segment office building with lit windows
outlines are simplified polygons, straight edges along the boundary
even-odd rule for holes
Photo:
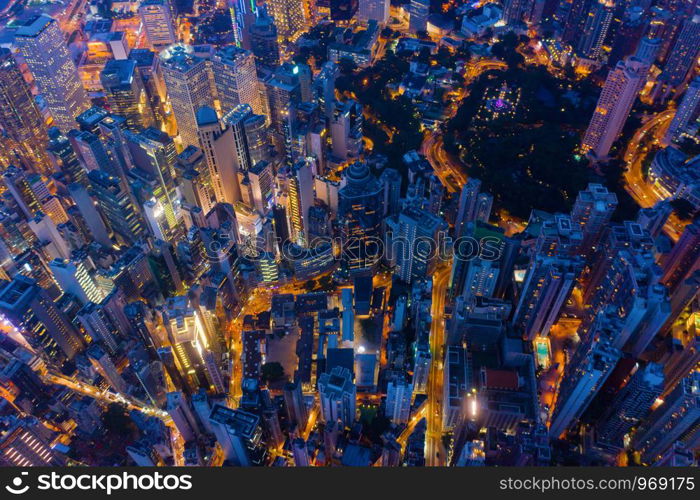
[[[65,134],[76,126],[75,118],[90,107],[90,100],[81,83],[76,66],[66,45],[63,34],[56,20],[47,15],[43,14],[29,19],[16,30],[15,42],[28,66],[40,91],[45,99],[55,125]]]

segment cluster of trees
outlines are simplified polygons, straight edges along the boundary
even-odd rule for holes
[[[305,39],[314,41],[313,45],[304,45],[298,49],[294,57],[294,62],[299,63],[308,64],[312,58],[315,66],[320,68],[328,59],[328,45],[334,40],[333,35],[335,27],[335,23],[321,23],[311,28],[304,36]]]
[[[469,175],[479,178],[493,195],[498,206],[519,217],[526,218],[533,207],[551,211],[566,211],[570,209],[578,191],[584,188],[593,174],[585,159],[577,154],[581,135],[590,117],[597,98],[595,88],[584,82],[573,82],[561,80],[552,75],[543,67],[523,67],[510,63],[507,71],[487,71],[470,85],[468,96],[462,103],[454,118],[446,124],[445,144],[448,151],[458,156],[466,166]],[[478,123],[475,118],[488,90],[501,87],[505,82],[511,89],[520,89],[520,98],[515,117],[504,117],[485,123]],[[493,47],[496,52],[513,53],[519,39],[507,35]]]
[[[403,95],[392,94],[388,86],[397,85],[409,70],[409,61],[389,50],[383,58],[370,67],[357,71],[348,60],[341,61],[341,74],[336,82],[336,87],[339,92],[354,96],[363,106],[365,113],[364,133],[374,143],[374,152],[387,156],[389,166],[400,170],[404,167],[400,159],[406,152],[420,147],[423,139],[421,128],[420,114],[413,102]]]

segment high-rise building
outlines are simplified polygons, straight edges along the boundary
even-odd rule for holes
[[[170,241],[178,232],[178,223],[179,217],[178,210],[179,202],[175,179],[176,149],[173,140],[164,132],[155,128],[148,128],[136,134],[127,131],[124,135],[134,167],[131,171],[132,176],[141,179],[144,185],[148,184],[150,198],[155,198],[155,204],[162,213],[163,223],[161,239]]]
[[[415,279],[424,279],[432,274],[439,256],[440,243],[448,228],[447,224],[443,219],[424,210],[407,206],[398,216],[387,221],[387,225],[391,227],[393,231],[387,238],[387,245],[391,245],[390,253],[397,267],[397,276],[406,283],[410,283]]]
[[[126,128],[134,131],[154,124],[155,119],[149,105],[146,92],[139,74],[136,70],[136,61],[125,59],[121,60],[109,60],[100,74],[100,79],[105,92],[105,96],[112,113],[124,117]]]
[[[259,416],[240,409],[233,410],[217,403],[212,409],[209,419],[215,435],[223,451],[225,459],[235,466],[246,466],[261,465],[264,461],[266,452],[262,429]]]
[[[119,236],[126,245],[133,245],[145,234],[141,218],[133,204],[131,198],[122,185],[118,178],[111,176],[102,170],[93,170],[87,175],[99,206],[108,224],[114,233]]]
[[[481,187],[481,180],[474,178],[469,178],[462,188],[459,199],[455,221],[455,239],[458,239],[464,235],[464,228],[466,224],[475,220],[477,215],[478,199]]]
[[[622,224],[615,224],[609,227],[605,238],[601,241],[600,248],[591,263],[584,290],[583,300],[587,305],[600,288],[604,278],[608,272],[613,261],[621,250],[642,251],[651,251],[654,246],[654,241],[649,232],[645,230],[641,224],[627,221]]]
[[[700,223],[695,222],[686,226],[681,236],[674,246],[670,253],[665,257],[662,263],[663,269],[663,275],[659,281],[665,284],[671,292],[675,292],[676,289],[686,277],[690,276],[700,265]]]
[[[313,206],[314,200],[314,187],[312,169],[312,163],[306,160],[301,160],[292,167],[291,176],[289,180],[288,213],[292,241],[299,245],[304,246],[309,243],[309,209]]]
[[[35,235],[42,249],[43,254],[49,259],[60,258],[66,259],[70,257],[71,251],[70,247],[66,241],[59,232],[56,223],[47,215],[40,211],[28,221],[28,226]]]
[[[104,221],[87,190],[82,184],[76,183],[72,183],[68,185],[68,191],[85,223],[94,241],[106,247],[111,247],[112,243],[109,233]]]
[[[48,264],[50,269],[63,292],[74,296],[84,305],[91,302],[99,303],[104,297],[103,291],[99,289],[94,279],[89,273],[84,263],[79,259],[75,259],[71,261],[59,259],[55,259]]]
[[[688,449],[697,448],[700,428],[700,372],[694,371],[679,382],[675,388],[642,424],[633,436],[632,447],[640,451],[643,463],[650,463],[654,461],[675,443],[679,442]]]
[[[366,163],[360,162],[355,162],[344,171],[346,182],[345,186],[340,189],[338,195],[338,220],[341,226],[342,241],[344,246],[344,256],[349,270],[372,268],[379,258],[377,244],[377,240],[383,216],[383,193],[382,186],[371,173]]]
[[[636,99],[645,82],[648,66],[633,56],[617,63],[616,67],[610,71],[607,78],[582,143],[582,149],[600,160],[606,157],[621,132]]]
[[[310,460],[308,446],[306,442],[303,438],[299,437],[294,439],[292,443],[292,454],[295,466],[298,467],[308,467],[310,464]]]
[[[240,104],[249,104],[255,114],[263,115],[264,111],[256,71],[255,58],[252,52],[232,45],[219,49],[212,58],[212,70],[218,99],[222,115],[226,114]]]
[[[46,360],[51,363],[60,366],[63,359],[71,359],[83,349],[84,343],[71,323],[44,290],[39,286],[35,280],[18,274],[13,280],[5,285],[0,291],[0,310],[32,347],[42,353]]]
[[[385,407],[385,416],[390,419],[397,425],[408,423],[410,417],[413,394],[413,385],[408,381],[403,378],[398,378],[387,383],[387,393]]]
[[[570,428],[584,412],[612,372],[621,355],[620,351],[611,346],[617,333],[616,325],[613,319],[608,316],[601,315],[591,327],[587,340],[580,344],[565,369],[553,412],[549,431],[551,437],[557,437]]]
[[[174,117],[177,123],[179,137],[183,146],[200,146],[197,131],[197,111],[204,106],[214,107],[214,95],[210,79],[209,62],[195,54],[191,46],[183,44],[175,44],[164,50],[160,55],[162,72]]]
[[[62,134],[58,128],[54,127],[49,130],[49,142],[47,150],[50,159],[54,169],[62,172],[67,176],[70,181],[86,186],[87,184],[87,172],[80,162],[76,153],[70,141],[66,135]]]
[[[326,118],[327,121],[331,121],[335,107],[335,83],[339,73],[339,66],[331,60],[324,64],[319,73],[315,77],[313,82],[315,98],[319,104],[320,110]]]
[[[268,111],[275,147],[280,155],[285,153],[285,145],[290,119],[290,110],[292,104],[301,100],[301,92],[298,74],[298,69],[292,64],[285,63],[277,68],[271,78],[265,82],[265,86],[269,105]]]
[[[360,103],[354,100],[343,101],[345,102],[336,101],[330,121],[332,152],[335,157],[342,160],[347,160],[350,158],[357,158],[362,151],[363,143],[362,130],[363,120],[362,107]]]
[[[659,283],[661,272],[655,262],[653,253],[649,250],[629,248],[619,251],[612,260],[595,294],[591,297],[584,321],[584,326],[593,320],[594,315],[604,310],[612,310],[620,321],[619,331],[613,343],[614,347],[630,352],[634,356],[639,356],[665,323],[671,312],[669,299],[666,287]]]
[[[682,84],[686,81],[691,70],[695,67],[697,59],[700,54],[700,11],[697,11],[693,17],[682,22],[682,27],[662,72],[657,81],[657,87],[654,93],[660,100],[664,100],[672,93],[678,90]]]
[[[615,2],[612,0],[596,0],[592,6],[585,21],[583,31],[579,40],[577,51],[579,55],[587,59],[596,60],[600,58],[603,46],[606,40],[613,17],[615,9]]]
[[[235,153],[235,142],[232,126],[222,125],[213,108],[204,106],[197,111],[197,122],[199,142],[207,162],[209,174],[214,193],[218,202],[233,204],[241,200],[241,189],[239,182],[238,173],[240,168]]]
[[[389,21],[390,13],[390,0],[359,0],[358,13],[358,18],[363,21],[374,20],[381,24],[385,24]]]
[[[555,16],[562,25],[562,42],[570,43],[578,38],[583,29],[583,25],[586,19],[586,13],[591,4],[591,0],[566,0],[559,3],[558,13]]]
[[[697,76],[689,85],[678,107],[665,136],[665,142],[668,143],[679,141],[683,133],[687,132],[691,135],[698,130],[700,115],[700,76]]]
[[[638,367],[627,383],[619,392],[607,408],[604,415],[599,419],[597,430],[597,438],[599,442],[603,442],[615,446],[622,447],[623,439],[626,434],[646,417],[657,397],[661,395],[664,385],[664,379],[663,366],[656,363],[650,363],[643,367]]]
[[[415,33],[427,30],[427,23],[430,10],[430,0],[411,0],[409,6],[409,30],[413,33]]]
[[[346,368],[337,365],[330,373],[322,373],[318,380],[318,389],[320,402],[321,416],[324,422],[328,423],[340,421],[347,427],[351,426],[355,420],[356,404],[356,389],[352,379],[352,373]]]
[[[199,431],[199,426],[194,414],[185,395],[179,391],[168,392],[165,409],[172,419],[175,426],[185,441],[189,441],[195,439]]]
[[[301,0],[269,0],[268,6],[279,36],[288,40],[295,40],[303,28],[305,23],[303,5]]]
[[[144,28],[148,42],[152,49],[156,51],[162,50],[168,46],[177,42],[177,36],[172,17],[171,7],[167,0],[145,0],[140,3],[138,11]]]
[[[100,341],[105,348],[112,354],[116,354],[118,349],[118,342],[119,338],[122,334],[122,327],[113,314],[110,305],[111,297],[99,303],[89,302],[77,313],[76,317],[81,326],[90,336],[94,340]],[[113,294],[119,294],[116,289]]]
[[[42,194],[48,195],[48,190],[44,193],[40,193],[35,187],[32,176],[27,174],[23,169],[11,165],[2,173],[2,182],[18,207],[26,218],[31,218],[37,213],[41,211]]]
[[[301,382],[297,381],[288,383],[284,389],[283,395],[288,418],[290,422],[296,423],[296,424],[302,431],[306,427],[308,419],[308,411],[305,404],[303,395]]]
[[[573,257],[552,257],[541,255],[535,255],[528,267],[513,316],[513,325],[519,328],[527,338],[532,339],[539,335],[545,336],[557,320],[562,308],[566,303],[572,291],[578,276],[583,267],[583,263],[580,259]]]
[[[597,250],[600,239],[609,223],[618,203],[617,196],[613,193],[609,192],[607,188],[599,184],[590,183],[585,190],[579,192],[575,201],[571,214],[571,220],[581,228],[583,238],[580,247],[580,253],[588,258]]]
[[[465,413],[466,398],[473,387],[472,362],[470,354],[467,349],[459,345],[451,345],[446,347],[444,370],[444,375],[442,405],[442,429],[451,429],[461,420]]]
[[[277,28],[272,18],[268,14],[265,6],[259,6],[256,19],[249,27],[249,33],[251,48],[256,60],[257,65],[264,67],[273,68],[279,64],[280,59],[280,55],[277,32]]]
[[[9,50],[2,48],[0,52],[0,128],[12,142],[8,148],[0,154],[6,158],[7,163],[23,163],[26,169],[47,174],[52,166],[46,153],[48,142],[44,121],[28,85],[25,81],[17,64]]]
[[[43,14],[31,18],[18,28],[15,35],[15,41],[35,80],[38,88],[45,99],[55,125],[65,133],[75,127],[75,118],[90,107],[90,100],[80,81],[76,66],[72,59],[65,42],[64,36],[56,20],[47,15]]]
[[[384,211],[384,216],[390,216],[397,215],[400,209],[401,182],[402,182],[400,173],[396,169],[386,168],[381,175],[379,181],[383,188],[384,197],[383,201]]]
[[[638,59],[643,63],[651,67],[655,62],[661,47],[661,40],[658,38],[652,38],[647,36],[641,39],[636,49],[635,56]]]
[[[264,118],[260,115],[254,115],[251,106],[247,104],[242,104],[236,106],[221,118],[224,126],[231,128],[234,141],[233,155],[240,175],[244,181],[245,174],[256,164],[265,160],[268,156],[265,150],[267,146],[267,129],[264,125]],[[242,195],[245,202],[249,202],[246,190],[242,189]]]

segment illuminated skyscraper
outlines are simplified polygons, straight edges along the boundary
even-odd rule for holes
[[[112,247],[112,242],[108,234],[108,230],[98,210],[84,185],[77,183],[72,183],[67,186],[69,193],[75,204],[75,205],[81,216],[94,241],[106,247]]]
[[[452,345],[446,346],[442,402],[442,429],[452,429],[464,415],[467,402],[467,395],[473,387],[472,363],[471,356],[467,349],[460,345]]]
[[[139,6],[139,13],[143,27],[144,27],[147,39],[152,49],[156,51],[161,50],[170,45],[176,43],[177,37],[173,21],[169,3],[167,0],[143,0]]]
[[[402,378],[390,381],[387,385],[387,391],[385,411],[385,416],[390,419],[397,425],[406,423],[409,421],[411,406],[413,395],[413,384]]]
[[[700,10],[690,19],[686,19],[682,24],[682,28],[670,53],[667,61],[661,74],[658,79],[657,86],[654,93],[657,98],[664,100],[672,93],[678,90],[681,85],[685,82],[691,70],[696,66],[696,62],[700,53]]]
[[[477,215],[478,199],[481,187],[481,181],[471,176],[462,188],[459,199],[455,221],[455,239],[459,238],[464,235],[464,228],[466,224],[475,220]]]
[[[49,267],[61,289],[66,293],[73,295],[84,305],[90,302],[99,303],[104,297],[103,291],[98,288],[94,279],[89,273],[83,262],[80,259],[70,260],[55,259],[49,263]]]
[[[144,234],[144,230],[140,216],[134,206],[129,195],[123,187],[118,178],[112,176],[100,170],[93,170],[88,175],[89,180],[97,201],[107,222],[114,233],[120,237],[122,242],[128,245],[134,245]]]
[[[150,126],[155,122],[140,75],[136,70],[136,61],[130,60],[109,60],[100,74],[100,78],[109,107],[114,114],[125,118],[125,128],[135,131],[141,128]]]
[[[255,66],[255,59],[252,52],[233,46],[228,46],[220,49],[215,53],[212,59],[212,68],[217,95],[220,105],[222,114],[226,114],[240,104],[249,104],[255,114],[263,114],[264,110]]]
[[[513,325],[517,327],[521,333],[529,339],[533,339],[539,335],[547,335],[551,327],[557,320],[562,309],[569,297],[579,274],[583,266],[583,262],[579,258],[552,257],[541,255],[535,255],[528,268],[523,285],[519,293],[517,305],[513,317]]]
[[[663,404],[654,410],[647,420],[641,425],[634,435],[632,442],[633,448],[641,451],[643,463],[649,463],[655,460],[667,450],[675,442],[679,442],[689,450],[698,447],[700,436],[700,372],[695,371],[680,381],[673,391],[665,398]]]
[[[592,326],[586,341],[580,344],[566,367],[559,390],[552,416],[549,432],[552,437],[557,437],[572,426],[584,412],[612,372],[621,355],[620,351],[611,346],[617,332],[614,320],[608,316],[601,315]]]
[[[289,183],[289,204],[287,212],[289,217],[289,225],[292,231],[291,237],[294,242],[304,247],[309,241],[309,210],[313,204],[314,200],[314,186],[311,162],[305,160],[301,160],[292,167],[291,176]]]
[[[411,207],[406,207],[398,216],[395,223],[395,234],[391,235],[392,252],[397,266],[396,274],[403,282],[410,283],[415,279],[424,279],[433,273],[439,254],[440,241],[446,232],[448,227],[444,220],[424,210]]]
[[[6,157],[8,163],[24,163],[26,168],[37,172],[48,173],[52,167],[46,152],[48,141],[44,121],[31,92],[9,50],[0,47],[0,128],[11,141],[10,147],[3,151],[0,155]]]
[[[409,6],[409,30],[413,33],[427,30],[427,24],[430,8],[430,0],[411,0]]]
[[[49,131],[49,142],[48,149],[49,157],[55,169],[60,171],[67,175],[69,180],[83,185],[87,185],[87,172],[81,164],[75,151],[67,136],[61,133],[58,128],[53,127]]]
[[[55,19],[43,14],[31,18],[18,29],[15,36],[15,42],[22,54],[33,76],[40,91],[46,100],[48,108],[54,120],[54,124],[65,133],[76,127],[75,118],[90,107],[90,101],[86,92],[82,86],[77,70],[66,45],[63,33]]]
[[[0,310],[10,321],[31,346],[42,354],[46,361],[60,366],[64,359],[71,359],[83,349],[84,343],[73,326],[68,319],[49,296],[46,291],[39,286],[35,280],[18,274],[11,282],[5,284],[0,291]]]
[[[320,402],[321,416],[324,422],[329,423],[340,421],[347,427],[351,426],[355,420],[356,404],[356,389],[352,379],[352,373],[346,368],[337,365],[330,373],[325,373],[321,374],[318,380],[318,390]]]
[[[154,128],[148,128],[136,134],[125,132],[126,140],[135,168],[131,175],[147,180],[152,195],[164,212],[164,237],[168,241],[177,234],[179,201],[175,180],[176,149],[173,141],[166,133]]]
[[[691,82],[684,95],[681,101],[665,136],[665,142],[668,143],[679,140],[682,134],[687,131],[692,135],[698,128],[698,121],[700,118],[700,75]]]
[[[599,184],[590,183],[585,190],[579,192],[571,212],[571,218],[573,223],[578,225],[582,232],[582,240],[579,249],[581,254],[587,257],[592,255],[597,249],[599,241],[607,227],[618,204],[617,196],[613,193],[609,192],[607,188]]]
[[[661,272],[655,262],[653,252],[648,249],[631,247],[619,251],[611,260],[606,272],[595,293],[587,303],[588,307],[583,324],[588,324],[597,313],[606,309],[612,309],[620,321],[619,330],[612,345],[636,356],[641,354],[666,321],[670,313],[670,305],[667,290],[659,281]]]
[[[197,123],[200,145],[206,159],[214,193],[218,202],[234,204],[242,199],[238,175],[240,167],[237,156],[234,136],[232,126],[220,122],[213,108],[204,106],[197,111]]]
[[[294,40],[304,27],[305,23],[303,4],[301,0],[268,0],[269,12],[274,19],[274,24],[280,37],[290,40]]]
[[[199,141],[197,133],[197,110],[204,106],[214,107],[214,96],[210,79],[209,62],[195,55],[192,47],[184,44],[177,44],[169,47],[160,54],[162,71],[172,109],[177,125],[180,138],[183,146],[199,146]]]
[[[656,399],[662,392],[664,385],[663,365],[655,363],[650,363],[643,367],[637,367],[637,370],[626,384],[615,397],[606,410],[604,415],[599,420],[597,431],[598,441],[621,447],[624,435],[628,433],[632,427],[636,425],[646,417]]]
[[[306,426],[308,418],[308,412],[304,401],[301,381],[286,383],[283,394],[287,416],[290,422],[296,423],[299,428],[304,429]]]
[[[279,64],[280,58],[277,29],[273,19],[269,16],[266,8],[262,5],[258,10],[257,16],[255,20],[249,27],[251,49],[259,66],[273,68]]]
[[[700,267],[700,223],[695,222],[686,226],[681,236],[674,246],[670,253],[663,259],[663,275],[660,281],[666,285],[673,292],[681,283],[685,279],[691,275]]]
[[[339,190],[338,211],[338,220],[340,224],[343,244],[345,248],[344,256],[349,269],[363,269],[373,267],[381,255],[378,255],[377,240],[383,216],[383,190],[381,185],[371,173],[368,166],[363,162],[355,162],[344,171],[347,184]]]
[[[613,144],[617,139],[628,117],[636,98],[645,82],[648,66],[635,58],[631,57],[617,63],[616,67],[609,73],[601,93],[595,110],[585,135],[582,145],[582,149],[596,158],[606,158]]]
[[[354,100],[349,100],[344,102],[336,101],[334,111],[330,121],[332,152],[334,156],[339,159],[346,160],[350,158],[357,158],[362,151],[363,143],[362,130],[363,122],[362,107],[360,103]]]
[[[217,440],[221,447],[225,458],[235,465],[244,466],[261,465],[265,457],[266,450],[259,416],[239,409],[233,410],[220,404],[215,404],[210,415],[210,422]]]
[[[273,141],[279,154],[285,153],[285,144],[286,132],[289,127],[289,120],[290,108],[293,103],[301,101],[301,92],[298,67],[292,64],[286,63],[277,68],[272,78],[266,81],[265,84],[269,107],[268,114],[270,118],[271,130],[273,134]]]
[[[614,15],[615,4],[613,0],[597,0],[591,8],[584,24],[583,32],[579,40],[577,52],[583,57],[587,59],[596,60],[600,57],[603,45],[606,39]]]
[[[324,64],[319,73],[314,79],[313,85],[316,99],[318,100],[321,111],[325,116],[327,120],[331,120],[333,114],[335,103],[335,82],[339,74],[339,68],[336,63],[329,61]]]

